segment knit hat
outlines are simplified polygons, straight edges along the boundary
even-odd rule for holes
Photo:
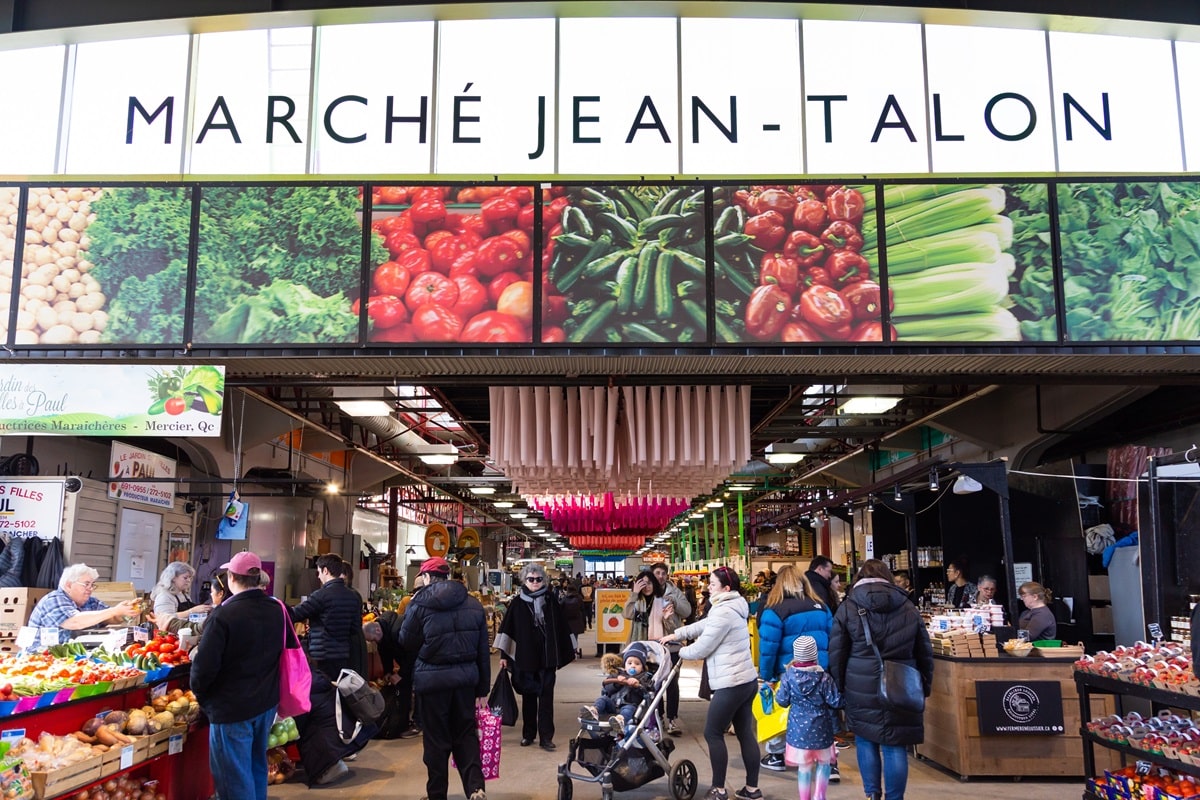
[[[805,663],[816,663],[818,660],[818,649],[816,641],[812,636],[800,636],[795,639],[793,646],[793,655],[795,661]]]
[[[635,657],[640,660],[643,666],[647,665],[648,657],[648,652],[644,645],[636,642],[625,649],[622,655],[624,658]]]
[[[450,565],[444,558],[436,557],[432,557],[423,562],[419,570],[419,574],[431,573],[443,575],[450,575]]]

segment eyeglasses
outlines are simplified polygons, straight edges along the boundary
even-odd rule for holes
[[[537,576],[529,576],[526,578],[526,582],[540,583],[544,583],[544,578]]]
[[[92,581],[86,582],[76,581],[75,584],[81,586],[85,588],[90,589],[94,588],[96,582]]]

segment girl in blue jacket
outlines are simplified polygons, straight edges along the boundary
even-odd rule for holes
[[[785,761],[797,765],[799,800],[825,800],[832,760],[836,751],[833,746],[836,726],[836,709],[842,705],[841,696],[832,677],[825,672],[817,661],[818,651],[815,638],[802,635],[795,640],[793,648],[794,659],[786,670],[775,695],[775,701],[782,706],[789,707]]]

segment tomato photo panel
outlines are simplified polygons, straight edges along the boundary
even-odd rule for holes
[[[290,344],[323,344],[352,343],[358,340],[358,317],[353,306],[361,275],[362,232],[360,186],[211,186],[201,190],[194,337],[199,343]]]
[[[649,344],[705,343],[707,330],[706,189],[702,185],[670,186],[643,186],[551,187],[543,191],[543,240],[542,265],[544,277],[541,342]]]
[[[884,303],[878,279],[874,225],[874,186],[806,185],[759,185],[715,187],[713,205],[717,343],[764,342],[883,342],[882,309]]]
[[[372,233],[382,252],[372,263],[369,295],[366,308],[370,341],[393,343],[531,343],[534,299],[533,240],[535,213],[533,186],[375,186],[372,190]]]

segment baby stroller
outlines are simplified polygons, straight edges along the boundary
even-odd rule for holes
[[[635,712],[628,731],[622,729],[620,716],[607,720],[581,719],[579,734],[570,740],[567,762],[559,767],[557,800],[572,800],[574,780],[601,785],[602,800],[612,800],[614,791],[627,791],[669,774],[669,790],[673,800],[692,800],[698,786],[698,772],[692,761],[684,759],[672,765],[669,758],[675,747],[674,740],[661,735],[663,728],[659,710],[669,682],[680,670],[681,660],[676,659],[674,665],[666,648],[655,641],[642,641],[649,657],[648,669],[653,669],[653,695],[642,701]],[[576,764],[583,772],[573,769]]]

